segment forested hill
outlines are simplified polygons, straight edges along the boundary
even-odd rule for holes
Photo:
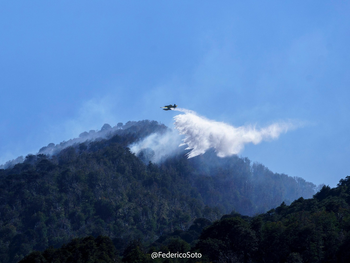
[[[293,178],[286,175],[273,173],[261,164],[251,164],[249,159],[235,156],[221,159],[212,152],[190,159],[182,153],[169,158],[160,164],[146,163],[130,152],[129,145],[155,132],[162,133],[168,129],[154,121],[131,122],[108,133],[98,139],[83,142],[77,141],[51,155],[40,154],[27,156],[23,163],[19,163],[10,168],[0,170],[0,262],[16,262],[33,250],[43,250],[49,246],[58,247],[76,237],[106,235],[122,246],[132,239],[138,238],[147,244],[152,242],[165,233],[171,232],[177,229],[186,230],[196,218],[206,218],[212,221],[233,210],[246,215],[253,215],[275,207],[284,201],[288,203],[302,196],[306,198],[313,196],[315,185],[300,178]]]
[[[203,230],[196,241],[192,241],[191,251],[200,251],[204,256],[201,262],[259,262],[274,263],[278,262],[343,263],[348,263],[350,258],[350,178],[348,175],[345,179],[341,179],[337,187],[332,189],[328,186],[324,186],[312,199],[300,198],[288,206],[284,203],[268,212],[252,218],[233,213],[226,215]],[[182,233],[175,233],[162,238],[162,246],[169,244],[176,238],[181,239],[184,243],[184,238],[194,234],[195,225],[187,231]]]
[[[278,207],[267,212],[253,217],[243,216],[236,213],[225,215],[219,220],[212,222],[204,218],[197,218],[186,231],[179,230],[163,235],[155,242],[149,246],[139,240],[132,240],[126,247],[116,239],[98,236],[95,240],[92,236],[75,239],[58,249],[49,248],[42,252],[36,251],[25,257],[20,263],[51,262],[63,263],[75,261],[84,263],[88,259],[92,262],[124,262],[128,263],[143,262],[243,262],[258,263],[262,262],[271,263],[283,262],[292,263],[308,262],[313,263],[348,263],[350,256],[350,176],[339,181],[338,187],[332,189],[326,185],[311,199],[298,198],[289,206],[283,203]],[[159,251],[169,253],[185,253],[189,251],[194,255],[201,255],[193,259],[176,259],[159,258],[152,261],[151,254]]]
[[[145,121],[134,122],[136,121],[130,121],[125,124],[119,122],[116,126],[112,127],[108,124],[103,125],[100,130],[91,130],[87,133],[86,131],[81,133],[78,138],[74,138],[67,141],[64,141],[58,144],[50,143],[39,150],[39,154],[48,155],[50,156],[59,154],[61,151],[70,146],[77,146],[82,143],[85,143],[85,145],[89,145],[91,141],[99,141],[105,139],[111,139],[113,136],[118,135],[123,137],[125,143],[134,141],[138,138],[142,138],[150,134],[155,132],[162,133],[166,131],[167,127],[155,121],[143,120]],[[16,159],[7,161],[5,164],[0,165],[0,169],[4,169],[11,168],[17,163],[21,163],[25,160],[22,155],[16,158]]]

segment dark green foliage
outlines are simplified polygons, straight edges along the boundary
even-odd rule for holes
[[[329,186],[325,186],[325,184],[320,191],[314,195],[314,198],[320,201],[321,201],[327,197],[328,196],[331,189]]]
[[[189,229],[189,231],[194,231],[196,233],[200,234],[204,228],[211,225],[211,221],[205,218],[197,218],[193,223]]]
[[[349,262],[350,232],[349,224],[350,210],[347,193],[348,189],[347,179],[339,183],[337,188],[324,187],[317,193],[313,199],[305,199],[301,198],[295,201],[289,206],[284,203],[266,213],[252,218],[248,217],[243,217],[234,213],[231,215],[223,216],[221,220],[216,222],[202,232],[196,247],[206,257],[203,262],[272,262]]]
[[[233,217],[220,220],[204,230],[196,247],[198,249],[211,260],[220,260],[227,261],[236,260],[239,262],[247,262],[252,259],[258,247],[258,243],[254,231],[251,230],[249,224],[239,217]]]
[[[36,251],[31,253],[19,262],[24,263],[47,263],[51,261],[47,261],[47,259],[38,251]]]
[[[339,184],[337,188],[327,189],[327,194],[318,192],[313,199],[300,198],[288,206],[284,202],[279,206],[263,214],[253,217],[243,216],[235,212],[224,216],[219,220],[212,223],[206,218],[197,218],[187,230],[178,229],[162,236],[148,248],[148,254],[144,242],[139,239],[133,239],[126,245],[122,238],[116,238],[112,241],[107,237],[76,239],[59,249],[50,248],[41,253],[33,252],[20,262],[71,262],[75,261],[80,262],[110,262],[113,257],[117,262],[121,258],[122,262],[244,262],[257,263],[264,262],[268,263],[283,262],[292,263],[313,262],[317,263],[330,262],[349,262],[350,232],[349,224],[350,218],[350,207],[346,200],[348,188],[347,184]],[[159,251],[176,253],[189,251],[202,253],[203,257],[199,260],[159,259],[151,260],[150,253]],[[34,231],[28,231],[23,234],[14,236],[10,247],[18,245],[24,252],[26,247],[21,247],[20,243],[38,238]],[[0,232],[10,237],[14,234],[12,227],[8,226]],[[118,257],[116,253],[117,249],[122,256]],[[104,222],[101,218],[96,226]],[[322,197],[320,201],[316,196]]]
[[[147,259],[148,259],[143,250],[143,246],[140,240],[133,240],[127,247],[124,252],[122,261],[126,263],[143,263],[147,261]]]
[[[49,248],[42,252],[35,251],[31,253],[20,261],[19,263],[47,263],[51,262],[56,263],[68,263],[72,262],[81,263],[89,263],[98,262],[109,263],[116,262],[117,257],[115,248],[111,240],[107,237],[100,236],[96,238],[89,236],[91,237],[73,239],[72,241],[58,249]]]
[[[23,163],[19,163],[8,169],[0,170],[0,257],[3,263],[15,263],[31,252],[37,250],[42,251],[51,246],[57,248],[77,237],[106,235],[111,238],[116,246],[117,251],[121,255],[131,240],[138,239],[149,246],[163,235],[168,237],[163,240],[166,246],[185,247],[195,244],[202,230],[225,213],[233,210],[246,215],[251,215],[271,209],[283,201],[292,200],[301,196],[311,197],[314,186],[300,179],[273,173],[263,166],[258,164],[251,165],[248,159],[235,156],[228,158],[219,158],[212,152],[190,159],[182,154],[169,158],[159,165],[140,159],[130,152],[128,146],[154,132],[163,133],[167,128],[153,121],[128,122],[111,136],[109,127],[105,126],[104,133],[105,138],[73,145],[69,142],[64,142],[58,145],[51,144],[43,148],[40,154],[27,156]],[[343,212],[344,206],[337,198],[338,192],[332,192],[335,200],[328,200],[327,211],[331,211],[344,221],[344,225],[350,230],[350,218]],[[49,150],[57,154],[48,156],[41,153]],[[340,193],[345,197],[349,196],[348,190]],[[328,240],[334,243],[334,236]],[[341,183],[347,186],[347,180]],[[91,133],[82,135],[86,137]]]

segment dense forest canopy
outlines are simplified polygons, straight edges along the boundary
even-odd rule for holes
[[[75,238],[81,238],[91,235],[95,237],[102,235],[112,239],[118,253],[122,253],[133,240],[139,240],[146,247],[165,235],[171,233],[192,230],[195,234],[185,242],[189,244],[199,236],[202,227],[195,227],[199,219],[206,223],[218,220],[221,216],[232,212],[250,216],[265,212],[281,204],[289,204],[300,197],[309,198],[315,194],[315,185],[300,178],[274,173],[261,164],[251,163],[249,159],[236,156],[225,158],[218,158],[212,151],[188,160],[184,152],[179,152],[157,164],[150,162],[144,152],[137,156],[130,152],[129,146],[151,134],[165,132],[168,128],[154,121],[140,121],[112,127],[104,124],[99,136],[94,135],[86,141],[88,134],[83,133],[79,138],[58,145],[50,144],[40,150],[39,154],[26,156],[22,163],[7,163],[7,169],[0,169],[0,254],[1,262],[17,262],[33,250],[42,251],[49,247],[58,248]]]
[[[213,222],[205,218],[197,218],[187,230],[178,230],[164,234],[150,246],[134,238],[122,251],[123,244],[118,240],[100,236],[95,239],[91,236],[73,240],[59,249],[49,248],[42,252],[33,252],[22,260],[20,263],[51,262],[54,257],[57,263],[70,262],[74,259],[78,261],[88,257],[93,262],[144,262],[243,262],[258,263],[262,262],[273,263],[279,262],[296,263],[308,262],[317,263],[327,262],[332,263],[348,263],[350,256],[350,197],[350,177],[348,176],[339,182],[338,187],[332,189],[326,185],[310,199],[300,198],[288,206],[283,202],[280,206],[265,213],[251,217],[245,216],[232,212]],[[164,254],[189,252],[193,254],[200,254],[201,258],[191,259],[151,258],[151,254],[160,251]]]

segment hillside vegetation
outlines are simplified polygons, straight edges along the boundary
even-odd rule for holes
[[[272,263],[282,262],[293,263],[309,262],[316,263],[326,262],[331,263],[339,262],[345,263],[350,261],[350,177],[341,180],[336,188],[324,187],[310,199],[300,198],[288,206],[283,202],[280,206],[265,213],[254,217],[243,216],[234,212],[224,216],[219,220],[214,222],[208,226],[208,222],[200,218],[186,231],[179,231],[165,236],[158,240],[149,251],[173,251],[174,244],[184,247],[191,245],[191,252],[197,251],[203,254],[202,262],[246,262],[257,263],[261,262]],[[151,257],[145,253],[146,259]],[[203,229],[203,225],[208,227]]]
[[[82,259],[89,257],[90,262],[126,262],[130,263],[141,262],[243,262],[258,263],[262,262],[271,263],[300,263],[304,262],[317,263],[345,263],[349,262],[350,254],[350,176],[340,181],[337,187],[332,189],[326,185],[311,199],[306,199],[301,198],[295,201],[289,206],[284,203],[266,213],[252,217],[245,216],[235,213],[225,215],[219,220],[212,222],[204,218],[197,218],[188,230],[175,230],[174,232],[162,235],[158,240],[149,246],[139,240],[134,240],[122,251],[121,244],[115,243],[113,248],[111,239],[107,237],[98,237],[96,240],[92,237],[76,239],[59,249],[50,248],[42,252],[33,252],[19,263],[50,262],[55,257],[57,263],[71,262],[73,258],[81,262],[87,262]],[[165,258],[151,259],[151,253],[160,251],[166,255],[170,252],[176,254],[189,252],[201,254],[201,258],[193,259],[173,259]]]
[[[176,231],[186,231],[201,218],[212,222],[233,211],[250,216],[264,212],[284,202],[288,204],[299,197],[310,198],[314,193],[315,185],[300,178],[293,178],[286,175],[273,173],[261,164],[251,164],[249,159],[235,156],[221,159],[212,152],[190,159],[182,153],[169,158],[160,164],[148,163],[131,153],[127,146],[155,132],[161,133],[166,131],[166,127],[153,121],[133,122],[110,133],[104,132],[104,137],[90,141],[72,143],[67,147],[54,151],[54,155],[28,155],[24,161],[6,169],[0,170],[0,261],[4,263],[17,262],[33,250],[42,251],[49,247],[58,248],[75,238],[100,235],[110,237],[119,254],[123,253],[131,241],[138,240],[146,247],[163,236]],[[199,236],[201,228],[193,236],[185,241],[190,244]]]

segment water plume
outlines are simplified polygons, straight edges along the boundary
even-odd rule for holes
[[[291,129],[296,128],[296,125],[291,122],[283,122],[275,123],[263,128],[258,129],[253,125],[237,127],[221,122],[213,121],[199,115],[193,111],[188,110],[186,109],[178,108],[172,110],[184,113],[174,116],[174,124],[179,133],[184,136],[181,146],[185,145],[187,146],[186,150],[191,150],[188,153],[188,159],[205,153],[208,149],[212,148],[215,150],[218,157],[225,157],[240,153],[244,148],[245,144],[251,143],[256,144],[264,141],[278,138],[281,133],[284,133]]]

